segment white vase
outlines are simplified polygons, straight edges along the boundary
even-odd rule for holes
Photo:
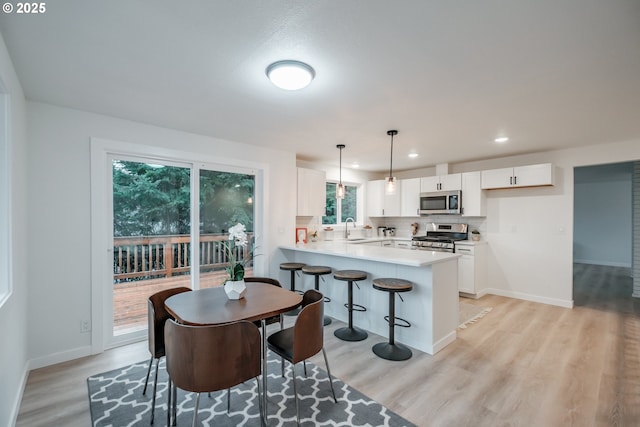
[[[244,280],[239,280],[237,281],[227,281],[224,285],[224,289],[227,296],[231,300],[238,300],[244,297],[246,292],[246,288]]]

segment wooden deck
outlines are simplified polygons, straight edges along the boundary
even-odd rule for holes
[[[190,275],[182,275],[169,277],[114,284],[114,335],[119,335],[147,328],[147,300],[149,296],[162,290],[181,286],[190,287]],[[216,272],[200,273],[200,288],[207,288],[221,286],[227,276],[226,271],[222,270]],[[247,277],[252,276],[252,269],[248,268],[246,272]]]

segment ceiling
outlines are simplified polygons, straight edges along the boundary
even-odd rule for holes
[[[402,170],[560,148],[640,139],[640,0],[482,0],[402,0],[299,1],[193,0],[186,2],[160,0],[114,1],[58,0],[46,3],[46,13],[39,15],[0,14],[0,30],[28,99],[230,140],[296,152],[298,159],[338,164],[337,144],[347,144],[343,152],[344,167],[357,160],[363,171],[383,171],[389,167],[389,129],[400,130],[394,141],[394,169]],[[317,77],[308,88],[293,93],[272,86],[263,72],[270,63],[285,59],[301,60],[315,67]],[[511,141],[498,146],[492,139],[505,134]],[[406,156],[413,151],[420,155],[413,160]]]

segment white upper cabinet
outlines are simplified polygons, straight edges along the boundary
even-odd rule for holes
[[[486,195],[481,186],[481,174],[480,170],[475,172],[470,172],[462,173],[462,205],[462,215],[472,217],[481,217],[486,216]]]
[[[367,216],[373,217],[392,216],[400,216],[401,210],[401,197],[403,180],[398,180],[396,183],[396,190],[395,194],[391,195],[386,194],[385,189],[385,180],[367,181]]]
[[[493,189],[519,187],[538,186],[547,186],[554,185],[554,169],[552,164],[548,163],[544,164],[532,165],[509,168],[489,170],[482,171],[482,189]]]
[[[421,178],[414,178],[412,179],[405,179],[401,180],[401,209],[400,216],[419,216],[419,200],[421,189]]]
[[[421,192],[427,192],[448,191],[461,190],[462,184],[461,173],[456,174],[440,175],[439,176],[425,177],[421,178]]]
[[[324,216],[326,213],[326,172],[303,168],[297,168],[297,216]]]

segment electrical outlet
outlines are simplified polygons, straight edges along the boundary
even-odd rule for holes
[[[81,325],[81,333],[86,333],[91,331],[91,328],[90,321],[85,319],[86,320],[82,320]]]

